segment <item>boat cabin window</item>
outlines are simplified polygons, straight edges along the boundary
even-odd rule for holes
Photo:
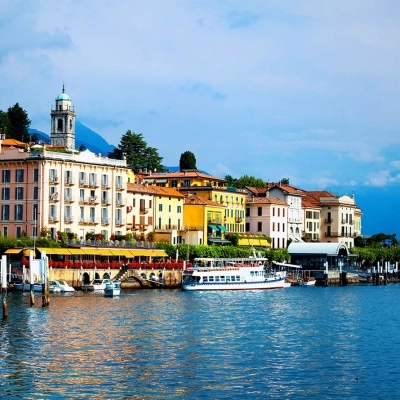
[[[229,282],[230,280],[230,276],[226,276],[226,281]]]
[[[220,279],[223,283],[225,280],[225,276],[221,276]]]
[[[209,282],[214,282],[214,277],[212,276],[209,277]]]
[[[215,281],[218,282],[220,281],[220,277],[219,276],[215,276]]]
[[[203,282],[208,282],[208,277],[203,277]]]
[[[250,271],[250,276],[254,276],[254,271]]]
[[[241,281],[240,276],[236,276],[236,281],[240,281],[240,279]]]

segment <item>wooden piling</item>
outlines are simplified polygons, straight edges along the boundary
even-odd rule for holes
[[[4,254],[2,257],[1,264],[1,279],[2,295],[3,315],[3,319],[6,319],[8,316],[7,294],[7,273],[6,269],[7,263],[7,258]]]

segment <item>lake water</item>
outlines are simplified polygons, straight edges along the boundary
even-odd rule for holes
[[[400,283],[386,286],[301,287],[264,291],[186,292],[178,290],[149,290],[123,291],[119,298],[104,298],[102,294],[76,292],[72,295],[52,294],[49,308],[41,308],[41,295],[35,295],[36,304],[31,307],[29,294],[13,293],[8,296],[8,318],[0,324],[0,394],[2,399],[15,398],[43,399],[47,398],[146,399],[226,399],[230,398],[279,399],[356,399],[360,398],[383,399],[399,397],[400,357],[399,339],[400,327],[399,305]]]

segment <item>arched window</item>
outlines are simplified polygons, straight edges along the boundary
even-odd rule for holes
[[[57,129],[58,131],[62,131],[63,129],[63,122],[61,118],[60,117],[57,121]]]

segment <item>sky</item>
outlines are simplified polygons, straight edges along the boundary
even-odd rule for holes
[[[149,146],[157,148],[165,166],[179,165],[180,155],[186,151],[194,152],[198,168],[220,177],[250,175],[273,183],[287,177],[291,184],[307,190],[329,190],[340,195],[354,193],[356,201],[363,211],[365,234],[400,232],[400,215],[389,211],[400,195],[400,111],[400,73],[400,2],[393,0],[319,0],[255,1],[221,0],[118,0],[64,0],[60,2],[41,0],[0,0],[0,109],[4,110],[18,102],[32,120],[31,127],[50,134],[50,112],[63,85],[71,98],[79,121],[100,135],[111,144],[116,145],[127,130],[142,134]]]

